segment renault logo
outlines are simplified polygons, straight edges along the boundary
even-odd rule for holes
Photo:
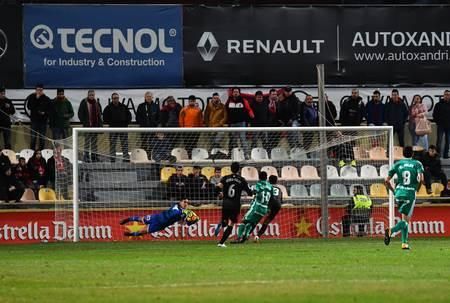
[[[214,36],[211,32],[204,32],[199,41],[197,45],[197,48],[204,61],[212,61],[216,54],[219,48],[219,46]]]
[[[0,58],[2,58],[6,53],[8,46],[8,42],[7,37],[5,33],[1,28],[0,31]]]

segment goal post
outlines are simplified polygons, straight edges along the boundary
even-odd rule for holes
[[[271,224],[265,235],[270,238],[326,237],[339,237],[346,235],[382,236],[383,230],[394,223],[393,199],[384,186],[383,181],[387,170],[393,164],[393,127],[309,127],[181,128],[74,128],[72,140],[73,156],[73,179],[55,183],[59,187],[73,186],[72,203],[56,203],[55,220],[72,230],[71,241],[90,240],[97,234],[105,234],[105,240],[131,240],[123,236],[124,227],[118,225],[119,219],[127,216],[151,214],[166,209],[182,195],[187,195],[192,202],[191,207],[199,214],[201,221],[190,227],[177,224],[159,233],[153,234],[148,239],[199,239],[212,240],[214,227],[220,220],[221,200],[216,197],[213,184],[222,176],[229,173],[229,166],[234,160],[240,163],[241,173],[252,186],[256,183],[258,171],[264,170],[270,175],[278,175],[278,186],[283,194],[283,202],[281,211]],[[355,188],[371,198],[372,205],[370,210],[359,223],[349,206]],[[251,199],[243,195],[241,217],[248,208]],[[324,213],[328,219],[328,229],[323,229]],[[320,161],[320,153],[326,156],[326,161]],[[111,143],[116,143],[117,147],[113,148]],[[321,132],[324,139],[320,140]]]

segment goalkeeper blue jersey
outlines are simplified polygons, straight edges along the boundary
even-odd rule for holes
[[[144,222],[148,227],[148,232],[151,233],[155,232],[160,231],[173,224],[176,222],[181,220],[185,218],[185,214],[183,212],[184,209],[179,206],[178,202],[168,209],[160,213],[148,215],[144,217]]]

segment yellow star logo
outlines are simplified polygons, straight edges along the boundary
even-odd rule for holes
[[[308,236],[310,236],[309,228],[313,225],[307,221],[306,221],[304,217],[301,217],[300,222],[296,224],[295,224],[297,231],[297,235],[295,236],[300,236],[304,234]]]
[[[125,226],[128,230],[130,232],[138,232],[142,230],[145,226],[144,224],[137,222],[133,222],[132,224],[126,225]]]

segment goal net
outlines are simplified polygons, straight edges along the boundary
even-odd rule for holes
[[[392,131],[390,127],[293,127],[289,128],[158,128],[154,129],[132,128],[117,129],[109,128],[94,129],[84,128],[74,128],[72,142],[60,142],[66,146],[73,146],[73,171],[56,171],[56,195],[66,200],[56,204],[56,220],[72,240],[136,240],[123,236],[125,231],[133,232],[141,228],[143,224],[135,223],[122,226],[118,224],[122,218],[134,215],[140,216],[162,212],[185,195],[191,200],[191,208],[200,216],[200,222],[189,226],[178,223],[159,232],[146,236],[141,239],[198,239],[213,240],[215,225],[220,222],[222,201],[216,196],[215,186],[222,176],[230,174],[230,164],[235,161],[240,163],[240,173],[252,186],[257,182],[259,170],[278,177],[278,187],[283,195],[282,208],[265,232],[264,238],[282,238],[363,236],[369,237],[382,236],[393,214],[388,192],[382,182],[393,160]],[[364,208],[356,207],[351,202],[355,192],[370,198],[371,204]],[[251,201],[250,197],[243,195],[241,217],[245,214]],[[328,226],[328,233],[324,233],[322,226]],[[322,213],[328,213],[328,218],[323,218]],[[321,135],[326,139],[319,144]]]

